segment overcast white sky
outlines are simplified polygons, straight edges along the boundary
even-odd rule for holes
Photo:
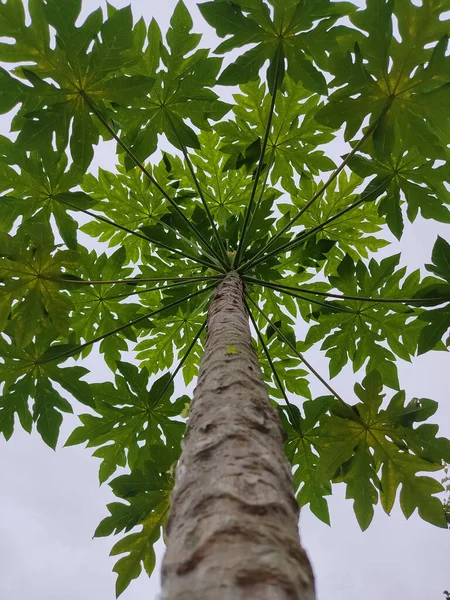
[[[29,436],[18,427],[12,439],[7,443],[0,439],[0,465],[3,487],[0,493],[0,597],[10,600],[24,600],[31,597],[35,600],[113,600],[115,575],[111,569],[117,557],[108,558],[109,550],[117,538],[90,539],[96,527],[107,514],[105,506],[114,499],[107,486],[98,486],[98,461],[90,457],[90,451],[80,447],[49,449],[35,433]],[[351,501],[344,500],[344,487],[336,486],[330,499],[332,528],[322,524],[307,509],[303,509],[301,517],[302,542],[308,551],[315,570],[319,600],[440,600],[444,589],[450,589],[450,532],[433,527],[414,515],[407,522],[397,506],[389,518],[379,509],[370,528],[364,534],[360,531],[353,513]],[[434,352],[416,359],[413,365],[400,364],[400,381],[410,397],[429,397],[441,402],[436,419],[441,426],[441,435],[450,436],[450,409],[445,375],[450,367],[449,354]],[[448,238],[448,228],[419,220],[412,226],[408,226],[400,247],[403,251],[403,260],[412,269],[428,262],[433,244],[438,233]],[[155,17],[164,29],[176,4],[176,0],[130,0],[135,16]],[[150,580],[143,574],[122,596],[123,600],[156,599],[159,591],[159,573]],[[351,399],[354,381],[360,378],[347,369],[333,382],[340,393]],[[201,19],[193,0],[185,0],[193,15],[197,31],[206,31],[205,42],[214,45],[214,36]],[[319,353],[310,353],[309,358],[323,374],[327,374],[327,364]],[[94,365],[96,380],[112,377],[99,358]],[[77,423],[75,417],[66,419],[63,425],[60,446]],[[102,3],[97,0],[84,0],[84,12],[89,13]],[[109,150],[97,157],[99,163],[112,169]],[[313,393],[323,394],[321,387],[313,382]],[[121,7],[129,2],[113,0],[113,6]],[[160,542],[157,570],[162,556],[162,546]],[[392,245],[385,253],[397,251]]]

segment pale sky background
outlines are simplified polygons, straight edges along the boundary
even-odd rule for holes
[[[0,598],[7,600],[114,600],[115,575],[111,570],[118,557],[108,557],[109,551],[120,536],[91,540],[95,527],[107,515],[106,504],[115,500],[107,485],[98,486],[98,461],[90,456],[91,452],[82,447],[60,448],[77,423],[76,417],[65,415],[58,450],[54,452],[44,444],[37,434],[28,435],[18,426],[9,443],[0,438],[0,467],[3,485],[0,496]],[[415,513],[407,522],[397,505],[389,518],[380,508],[367,532],[361,532],[354,517],[351,500],[345,500],[345,487],[338,484],[329,500],[332,523],[331,528],[318,521],[306,508],[302,510],[300,525],[302,541],[310,556],[315,572],[319,600],[443,600],[443,589],[450,589],[450,533],[422,521]],[[449,353],[433,352],[414,360],[414,364],[399,363],[400,380],[409,397],[428,397],[441,402],[435,418],[441,427],[440,434],[450,438],[450,408],[446,373],[450,368]],[[419,219],[413,226],[408,225],[400,245],[395,244],[378,254],[378,258],[402,249],[404,263],[413,269],[429,261],[432,246],[438,234],[448,238],[448,227]],[[122,595],[123,600],[157,599],[159,590],[159,569],[164,545],[159,541],[157,567],[151,581],[143,574]],[[130,0],[135,16],[155,17],[164,31],[176,1]],[[361,372],[355,376],[349,367],[333,381],[335,388],[352,402],[354,381],[361,380]],[[215,36],[201,18],[193,0],[185,0],[195,20],[196,31],[206,32],[204,43],[214,45]],[[111,373],[92,352],[88,363],[95,373],[95,380],[111,379]],[[324,376],[328,371],[327,362],[320,353],[311,351],[307,356]],[[113,169],[110,150],[101,148],[95,163]],[[83,13],[87,14],[103,3],[97,0],[85,0]],[[312,383],[313,394],[324,394],[320,384]],[[113,6],[122,7],[129,2],[113,0]]]

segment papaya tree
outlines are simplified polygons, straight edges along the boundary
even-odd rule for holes
[[[406,518],[415,512],[436,527],[448,526],[439,472],[450,460],[450,441],[438,436],[438,427],[431,419],[438,406],[432,399],[407,397],[398,378],[398,363],[431,351],[445,351],[450,320],[450,244],[439,236],[425,268],[412,271],[402,254],[375,256],[418,217],[449,224],[450,78],[448,0],[368,0],[364,3],[323,0],[208,0],[199,4],[200,13],[222,42],[213,50],[203,47],[185,3],[178,2],[165,35],[155,21],[133,20],[131,7],[99,9],[80,20],[81,0],[6,0],[0,4],[0,112],[11,116],[10,135],[0,138],[0,327],[0,430],[8,440],[18,424],[55,449],[64,413],[78,412],[80,421],[65,445],[86,444],[100,461],[99,477],[117,497],[94,535],[122,534],[111,553],[117,556],[117,596],[144,570],[150,575],[156,562],[153,546],[164,530],[167,550],[162,571],[165,599],[285,598],[314,599],[314,575],[298,536],[298,508],[307,504],[319,520],[330,523],[327,499],[336,483],[343,483],[361,529],[369,527],[378,502],[389,515],[397,499]],[[94,346],[113,374],[110,382],[87,383]],[[354,396],[341,395],[332,381],[350,363],[355,374]],[[116,148],[116,164],[111,171],[91,166],[104,141]],[[307,354],[313,348],[324,351],[330,373],[319,373]],[[310,392],[311,379],[319,380],[324,392],[318,397]],[[346,143],[344,155],[333,159],[336,139]],[[176,392],[196,380],[193,397]]]

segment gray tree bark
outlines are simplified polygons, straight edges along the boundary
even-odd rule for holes
[[[284,455],[282,429],[275,409],[270,405],[257,357],[252,346],[248,317],[243,299],[243,284],[237,272],[230,272],[218,287],[208,312],[206,346],[192,403],[181,458],[178,465],[166,532],[167,550],[162,569],[163,599],[169,600],[313,600],[315,596],[313,573],[307,556],[300,544],[298,532],[298,504],[295,500],[290,467]]]

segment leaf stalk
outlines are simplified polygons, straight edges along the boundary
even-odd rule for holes
[[[259,159],[256,171],[254,177],[253,185],[248,205],[246,209],[242,231],[236,254],[234,258],[233,265],[239,266],[242,253],[245,251],[245,245],[249,222],[257,190],[259,179],[263,168],[265,155],[270,133],[275,107],[277,91],[280,74],[280,62],[281,58],[280,49],[277,50],[277,59],[276,70],[274,78],[274,88],[270,105],[266,128],[264,136]]]

